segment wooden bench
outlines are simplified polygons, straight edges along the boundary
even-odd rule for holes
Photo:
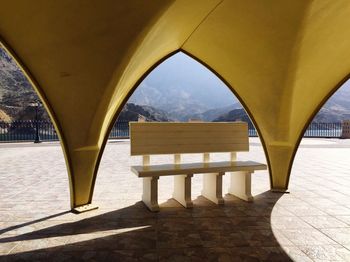
[[[222,176],[227,172],[231,172],[231,185],[228,192],[247,201],[252,201],[251,188],[251,174],[257,170],[264,170],[268,167],[264,164],[251,161],[236,161],[236,152],[249,151],[248,127],[246,122],[208,123],[176,123],[142,122],[130,122],[130,134],[131,156],[143,156],[143,165],[139,166],[132,166],[131,169],[137,176],[143,178],[143,191],[142,200],[151,211],[159,211],[158,198],[158,180],[160,176],[174,176],[174,189],[173,198],[185,207],[189,208],[193,206],[191,195],[191,179],[194,174],[204,174],[202,195],[208,199],[218,204],[223,204],[224,202],[222,195]],[[174,154],[174,163],[158,165],[150,165],[150,155],[158,155],[161,154]],[[203,153],[203,162],[195,163],[181,163],[181,154],[187,153]],[[230,152],[231,156],[230,161],[214,162],[210,162],[210,153]]]

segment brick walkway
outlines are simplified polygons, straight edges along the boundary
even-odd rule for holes
[[[129,159],[129,141],[112,141],[107,146],[97,178],[94,201],[101,208],[84,214],[76,215],[69,212],[69,195],[67,174],[61,148],[57,143],[33,144],[0,144],[0,260],[70,261],[74,260],[117,261],[317,261],[350,261],[350,140],[313,139],[305,139],[297,154],[291,177],[290,194],[269,193],[269,180],[267,172],[258,172],[253,175],[253,192],[256,197],[254,203],[247,203],[229,195],[225,196],[226,206],[218,207],[201,197],[201,175],[195,175],[193,179],[193,196],[195,207],[189,210],[184,209],[171,199],[172,177],[159,179],[159,190],[161,209],[160,213],[150,213],[140,201],[142,181],[129,172],[129,165],[142,162],[140,158]],[[240,159],[248,159],[265,162],[263,151],[257,139],[251,139],[251,152],[238,155]],[[166,156],[152,158],[153,163],[172,160]],[[200,155],[187,155],[185,161],[200,160]],[[228,154],[215,154],[214,159],[228,159]],[[223,185],[229,185],[226,177]]]

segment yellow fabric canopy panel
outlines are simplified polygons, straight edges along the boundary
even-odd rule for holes
[[[135,0],[122,1],[106,0],[98,2],[81,0],[36,1],[17,0],[2,2],[0,12],[0,41],[21,67],[34,86],[50,115],[59,133],[65,156],[70,179],[71,193],[71,206],[75,207],[91,203],[96,175],[109,132],[120,110],[138,84],[152,69],[169,56],[179,51],[184,52],[205,65],[228,85],[240,100],[258,129],[267,157],[271,179],[271,188],[275,190],[286,190],[295,153],[305,129],[313,117],[326,100],[348,77],[350,70],[350,2],[346,0],[331,1],[317,0],[269,0],[265,1],[213,0],[155,0],[151,1]]]

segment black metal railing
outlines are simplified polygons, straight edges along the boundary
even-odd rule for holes
[[[129,138],[129,121],[116,121],[109,135],[109,139],[124,138]]]
[[[46,121],[40,120],[39,121],[33,120],[20,120],[18,121],[14,121],[10,123],[2,122],[0,120],[0,142],[25,141],[34,141],[36,138],[36,129],[38,128],[39,133],[40,137],[40,140],[45,141],[54,141],[59,139],[56,133],[55,129],[53,125],[50,121]]]
[[[50,121],[44,121],[40,120],[37,122],[34,120],[27,120],[23,121],[14,121],[10,123],[2,122],[0,120],[0,142],[11,142],[34,141],[36,137],[36,128],[38,127],[40,139],[42,141],[54,141],[58,140],[58,136],[53,125]],[[304,134],[304,137],[315,137],[338,138],[341,136],[342,130],[342,123],[311,123]],[[117,121],[110,132],[109,139],[125,138],[129,137],[129,121]],[[257,137],[257,131],[251,123],[248,123],[248,131],[250,137]]]
[[[257,131],[254,126],[251,122],[248,122],[248,133],[249,137],[257,137],[258,135]]]
[[[14,121],[10,123],[0,122],[0,142],[25,141],[34,141],[36,137],[36,129],[38,128],[41,140],[46,141],[51,141],[58,140],[57,134],[51,122],[39,120],[40,121],[32,120],[21,120],[17,121]]]
[[[342,134],[342,123],[339,122],[335,123],[318,123],[312,122],[308,127],[304,134],[304,137],[315,138],[319,137],[326,138],[340,138]],[[248,132],[250,137],[257,137],[258,135],[256,130],[254,126],[250,123],[248,123]]]
[[[311,123],[307,129],[304,134],[304,137],[318,137],[333,138],[337,138],[341,137],[342,131],[342,123],[313,123],[315,122]]]
[[[36,129],[38,126],[40,141],[56,141],[59,139],[53,124],[49,121],[39,120],[40,121],[32,120],[19,120],[8,123],[0,121],[0,142],[15,142],[34,141],[36,138]],[[110,132],[109,139],[122,138],[129,138],[129,121],[117,121]]]

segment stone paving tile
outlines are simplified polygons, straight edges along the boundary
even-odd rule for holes
[[[287,194],[282,197],[278,202],[279,205],[281,205],[287,209],[295,207],[308,207],[309,205],[304,201],[299,198],[292,193],[293,194]]]
[[[333,216],[342,215],[350,215],[350,209],[343,206],[338,205],[334,205],[323,209],[324,212],[328,213],[328,214]]]
[[[170,248],[181,248],[198,247],[202,247],[203,245],[200,235],[197,231],[160,231],[157,235],[157,248],[159,249]]]
[[[268,261],[274,262],[281,261],[279,262],[292,261],[292,260],[285,252],[281,247],[263,247],[259,248],[253,247],[241,247],[239,248],[234,248],[230,249],[232,257],[232,261],[263,261],[270,262]]]
[[[284,231],[283,229],[283,234],[292,242],[296,245],[301,246],[306,245],[304,246],[311,245],[328,245],[337,244],[332,238],[328,237],[316,229],[285,229]]]
[[[313,261],[310,257],[297,247],[295,246],[283,246],[283,249],[292,261],[299,262],[311,262]]]
[[[10,242],[0,243],[0,256],[3,255],[5,255],[11,252],[11,250],[12,250],[21,242],[17,241],[12,241],[14,242]]]
[[[195,226],[195,222],[194,219],[190,218],[160,218],[158,219],[157,220],[157,230],[161,232],[164,231],[189,231],[193,230]]]
[[[211,208],[208,208],[208,206],[205,208],[197,208],[193,209],[192,213],[192,217],[196,218],[208,218],[212,217],[217,218],[219,217],[220,218],[222,217],[227,218],[227,214],[225,211],[225,209],[215,206]]]
[[[241,232],[240,232],[232,230],[230,231],[200,231],[199,233],[204,247],[212,248],[217,247],[226,247],[245,246],[249,246],[248,242],[244,237]]]
[[[295,216],[292,212],[288,211],[288,208],[281,205],[277,203],[274,207],[272,211],[270,216],[272,217],[270,218],[278,217],[282,217],[287,216],[292,217],[290,216]]]
[[[5,261],[48,261],[49,257],[49,255],[47,252],[43,251],[39,251],[35,252],[26,252],[18,253],[14,255],[4,257],[2,258],[0,255],[0,259],[4,259],[2,260]],[[57,252],[55,252],[55,256],[57,256]],[[65,260],[60,260],[63,261]]]
[[[170,249],[159,249],[158,252],[158,258],[160,262],[166,261],[166,262],[170,261],[177,262],[183,262],[192,261],[196,262],[207,261],[207,255],[209,252],[209,250],[201,248],[172,248]],[[219,250],[215,252],[211,252],[211,256],[217,257],[224,252],[223,250]]]
[[[339,245],[324,245],[320,246],[299,246],[299,248],[313,260],[316,261],[350,261],[350,251]]]
[[[309,223],[304,222],[301,218],[294,216],[286,216],[282,217],[272,217],[271,220],[271,225],[273,228],[280,229],[309,229],[313,227],[308,224]]]
[[[233,257],[231,251],[230,253],[230,249],[221,247],[216,247],[212,248],[209,248],[205,249],[205,260],[208,261],[223,261],[221,262],[229,261],[233,261]]]
[[[223,217],[211,218],[205,217],[203,218],[194,218],[194,228],[199,231],[206,230],[228,230],[232,229],[233,225],[233,224],[230,219],[228,219]]]
[[[334,217],[341,221],[345,223],[349,226],[350,226],[350,216],[336,216]]]
[[[283,230],[276,229],[272,228],[272,231],[276,240],[283,248],[287,247],[294,246],[294,243],[288,238],[286,236],[283,231]]]
[[[342,228],[347,227],[347,224],[344,223],[338,219],[334,217],[330,216],[302,216],[301,219],[305,221],[305,222],[318,229],[325,228]]]
[[[187,218],[192,219],[192,210],[190,209],[186,209],[182,207],[175,207],[171,208],[163,208],[161,213],[160,211],[157,215],[158,218]]]
[[[176,261],[349,261],[350,240],[350,166],[343,163],[350,163],[350,143],[344,140],[319,140],[304,140],[296,156],[290,181],[289,194],[273,193],[269,191],[269,177],[266,171],[254,173],[252,191],[255,196],[254,203],[247,203],[230,194],[225,194],[230,181],[229,173],[223,177],[225,206],[217,206],[201,196],[202,176],[197,174],[193,179],[192,195],[194,202],[194,209],[185,209],[172,199],[173,180],[170,176],[159,180],[159,195],[161,210],[157,213],[149,212],[141,201],[142,181],[129,172],[129,165],[141,163],[141,158],[129,158],[129,142],[121,141],[108,143],[100,167],[94,194],[94,202],[100,209],[77,215],[69,212],[69,195],[68,178],[61,149],[57,144],[0,145],[0,261]],[[239,159],[266,162],[261,146],[256,139],[252,139],[251,152],[239,154]],[[156,156],[151,159],[152,163],[171,162],[172,156]],[[184,162],[200,161],[202,155],[187,155],[183,157]],[[228,159],[228,154],[213,154],[212,160]]]
[[[326,213],[308,204],[305,204],[301,205],[292,205],[284,207],[290,212],[297,216],[325,216],[326,214]]]
[[[230,207],[225,207],[224,212],[227,217],[238,217],[240,216],[245,217],[247,216],[245,212],[245,208],[241,206],[228,206]]]
[[[270,219],[269,217],[259,216],[254,217],[246,216],[240,216],[234,217],[234,216],[230,218],[231,224],[233,228],[247,228],[266,229],[270,229],[271,227]]]
[[[348,245],[344,244],[346,245],[342,245],[350,251],[350,245]]]
[[[108,256],[102,260],[99,256],[99,260],[95,260],[98,261],[146,261],[144,262],[153,261],[158,261],[158,252],[155,250],[146,249],[144,250],[113,250],[112,252],[108,252]]]
[[[62,246],[66,244],[67,240],[66,238],[58,237],[52,237],[50,238],[31,239],[20,241],[19,244],[14,247],[10,252],[11,253],[18,253],[27,252],[33,250],[44,249],[53,247]]]
[[[350,243],[350,228],[348,227],[346,228],[341,228],[337,229],[331,228],[325,229],[321,229],[321,231],[329,237],[333,239],[340,244],[347,245],[349,245]]]
[[[325,208],[335,206],[333,205],[337,205],[337,203],[328,199],[328,198],[323,197],[319,196],[318,197],[308,198],[309,197],[303,198],[302,196],[298,196],[305,202],[313,206],[314,207],[318,208],[322,210]],[[305,190],[301,192],[307,192]]]

